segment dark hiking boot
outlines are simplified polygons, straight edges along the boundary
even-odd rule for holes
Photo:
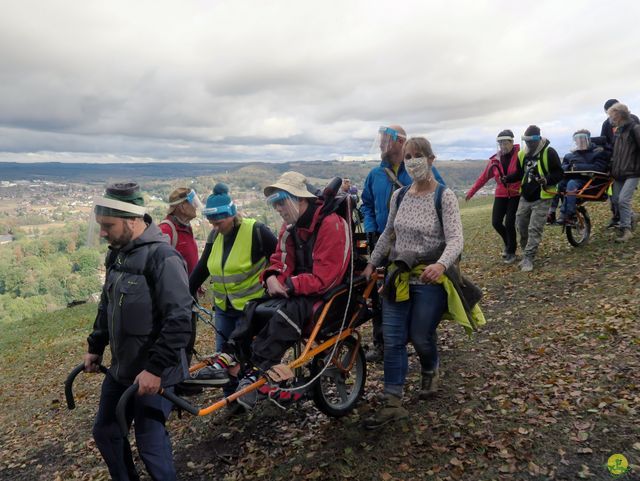
[[[259,390],[255,389],[247,393],[237,399],[237,403],[243,407],[247,411],[252,410],[255,406],[258,400],[258,391]],[[250,375],[245,377],[240,380],[236,392],[238,392],[256,382],[257,378],[255,375]]]
[[[508,254],[504,257],[503,262],[503,263],[509,265],[515,263],[517,259],[515,254]]]
[[[203,387],[191,384],[186,383],[182,382],[184,383],[177,384],[175,387],[174,393],[179,396],[184,397],[192,396],[197,395],[203,392]]]
[[[423,400],[429,399],[434,397],[437,393],[439,382],[440,376],[438,368],[432,371],[422,371],[421,376],[421,386],[418,397]]]
[[[608,229],[614,228],[618,228],[619,226],[619,219],[612,218],[606,227]]]
[[[366,353],[365,357],[367,362],[371,362],[374,363],[378,362],[382,362],[384,357],[384,351],[383,346],[379,345],[374,345],[373,349],[371,349]]]
[[[546,224],[548,225],[552,225],[556,223],[556,213],[554,212],[549,212],[547,215],[546,220]]]
[[[237,360],[231,355],[226,353],[222,353],[213,361],[212,365],[203,368],[192,374],[190,379],[184,381],[185,384],[198,385],[205,387],[209,386],[219,386],[227,384],[230,380],[229,369],[237,366]]]
[[[377,429],[391,422],[407,419],[409,416],[409,412],[403,407],[401,398],[390,394],[386,394],[383,399],[383,403],[376,413],[364,420],[363,425],[365,428],[370,430]]]

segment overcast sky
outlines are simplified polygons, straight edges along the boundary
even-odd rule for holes
[[[487,158],[495,149],[495,134],[510,127],[519,138],[528,124],[537,123],[562,156],[569,149],[572,132],[584,127],[599,135],[605,99],[614,97],[628,104],[632,111],[640,112],[640,1],[558,1],[402,1],[262,0],[198,1],[2,0],[0,23],[0,161],[220,161],[251,160],[280,161],[366,157],[379,125],[402,124],[410,135],[427,135],[439,159]]]

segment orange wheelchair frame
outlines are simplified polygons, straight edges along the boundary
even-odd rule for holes
[[[569,171],[565,173],[565,177],[579,176],[588,178],[587,182],[578,190],[566,192],[561,192],[545,188],[544,191],[550,194],[559,195],[564,199],[568,194],[577,197],[576,218],[575,224],[561,224],[566,235],[568,242],[575,247],[580,247],[586,245],[589,241],[591,230],[591,221],[585,205],[586,201],[605,201],[607,198],[607,193],[613,182],[613,178],[608,174],[595,171]]]

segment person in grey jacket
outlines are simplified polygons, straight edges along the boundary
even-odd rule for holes
[[[620,216],[619,225],[619,235],[615,240],[619,242],[626,242],[633,237],[632,230],[634,215],[632,208],[632,198],[640,180],[640,124],[634,120],[627,106],[617,102],[606,111],[615,132],[615,138],[611,166],[611,174],[614,179],[612,202],[616,205]]]
[[[110,243],[106,261],[107,273],[92,333],[88,336],[88,352],[84,355],[85,371],[97,371],[106,346],[111,345],[111,365],[103,382],[99,407],[93,429],[93,436],[114,480],[139,480],[128,441],[121,436],[115,415],[116,406],[123,392],[134,382],[140,386],[127,419],[129,423],[134,422],[138,451],[152,479],[175,480],[176,476],[169,436],[165,428],[165,423],[172,407],[169,401],[157,394],[160,388],[167,390],[187,377],[188,369],[185,351],[191,335],[191,314],[192,298],[189,292],[186,266],[180,254],[170,245],[160,229],[145,212],[143,197],[136,183],[109,185],[103,198],[96,200],[95,213],[101,236]]]

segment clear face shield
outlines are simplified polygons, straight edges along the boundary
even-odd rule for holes
[[[229,217],[233,217],[236,213],[235,203],[231,202],[221,206],[210,207],[206,207],[202,208],[202,212],[203,216],[207,218],[207,220],[212,221],[220,220]]]
[[[146,213],[146,207],[105,197],[98,197],[94,199],[94,205],[88,221],[86,245],[91,248],[98,248],[102,241],[114,248],[121,248],[131,241],[133,233],[130,223],[137,218],[143,217]]]
[[[196,209],[201,211],[204,207],[204,206],[197,194],[195,190],[191,189],[190,191],[185,198],[188,203],[192,205]]]
[[[514,144],[514,140],[510,137],[498,137],[496,142],[497,150],[497,156],[505,155],[509,154],[513,150]]]
[[[287,225],[291,225],[296,223],[300,216],[300,206],[298,198],[285,191],[279,190],[268,196],[266,200],[268,205],[276,211]]]
[[[581,151],[588,150],[590,146],[590,136],[585,133],[578,133],[573,136],[574,145],[572,150],[577,151]]]
[[[407,137],[394,129],[389,127],[381,126],[374,140],[370,150],[370,156],[384,160],[385,160],[398,142],[402,142]]]
[[[525,155],[531,153],[535,152],[539,145],[542,139],[541,135],[534,135],[528,136],[524,135],[526,136],[522,136],[522,140],[525,145],[523,149]]]

